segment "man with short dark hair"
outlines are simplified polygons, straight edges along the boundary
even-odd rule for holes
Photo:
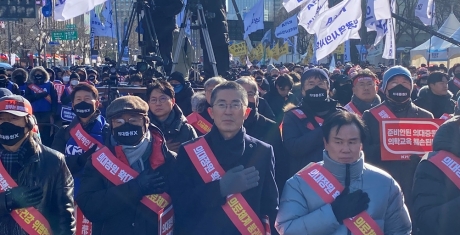
[[[364,162],[365,157],[362,151],[362,144],[365,139],[365,125],[357,115],[343,111],[339,111],[327,118],[322,127],[324,145],[323,160],[316,163],[310,163],[287,181],[280,202],[280,206],[275,225],[280,234],[324,234],[335,235],[358,234],[396,234],[407,235],[411,234],[411,223],[408,211],[404,203],[404,198],[397,182],[384,171]]]
[[[350,112],[354,113],[361,117],[364,112],[365,111],[381,103],[381,100],[377,93],[377,88],[378,80],[377,76],[368,69],[358,70],[356,75],[352,79],[353,89],[353,95],[350,102],[343,107]]]
[[[449,78],[447,74],[442,72],[434,72],[429,75],[427,81],[429,85],[422,88],[419,93],[419,98],[413,102],[414,104],[420,107],[429,111],[433,114],[434,118],[439,118],[444,115],[454,114],[455,102],[452,98],[453,94],[448,89]]]
[[[275,115],[275,120],[279,124],[281,123],[284,116],[284,108],[287,104],[291,104],[296,105],[298,101],[294,94],[291,91],[294,84],[292,78],[287,74],[283,74],[278,77],[275,82],[275,89],[269,91],[263,98],[267,101]]]
[[[274,178],[274,161],[273,150],[271,146],[246,134],[243,125],[248,104],[248,99],[246,90],[235,82],[226,82],[215,87],[212,93],[209,111],[214,121],[214,125],[211,131],[205,135],[182,145],[178,153],[176,167],[171,177],[172,195],[174,203],[176,227],[175,234],[184,235],[211,235],[264,234],[267,229],[261,219],[268,215],[271,226],[277,211],[278,194]]]

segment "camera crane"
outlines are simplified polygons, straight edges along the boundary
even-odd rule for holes
[[[200,43],[200,32],[203,37],[207,51],[209,60],[213,68],[214,76],[218,75],[215,58],[213,50],[210,39],[208,28],[206,21],[206,16],[204,12],[203,7],[199,0],[195,0],[193,4],[188,2],[185,9],[186,14],[180,26],[179,38],[174,51],[173,63],[171,72],[174,72],[178,63],[181,51],[183,51],[184,44],[186,39],[185,31],[189,20],[190,24],[191,34],[194,38],[197,43]],[[198,64],[197,56],[195,53],[193,64]],[[198,72],[194,74],[197,76]],[[196,81],[197,77],[194,78]],[[196,17],[196,20],[193,18]],[[199,50],[195,50],[195,52]]]

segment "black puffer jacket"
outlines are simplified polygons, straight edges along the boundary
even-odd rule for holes
[[[418,165],[415,173],[412,197],[413,201],[413,220],[417,226],[413,230],[418,235],[441,235],[458,234],[460,230],[460,223],[458,223],[458,213],[460,209],[460,189],[436,166],[428,160],[438,152],[433,152],[426,155]],[[460,146],[458,143],[460,140],[460,116],[455,116],[440,127],[435,136],[433,142],[433,151],[439,151],[443,150],[453,154],[457,157],[460,157]]]
[[[434,118],[440,118],[444,113],[450,114],[454,113],[455,101],[451,98],[453,97],[452,93],[448,90],[448,94],[443,96],[435,95],[428,86],[423,86],[419,92],[418,99],[414,101],[414,104],[420,107],[429,111],[433,114]]]
[[[104,235],[122,235],[126,234],[147,235],[151,235],[158,234],[158,215],[140,202],[143,197],[138,184],[135,180],[116,186],[101,174],[93,165],[89,160],[85,167],[83,175],[81,179],[81,186],[77,196],[76,200],[83,213],[93,224],[93,234]],[[163,139],[162,149],[161,151],[165,159],[165,163],[158,168],[162,175],[167,178],[172,169],[171,168],[175,158],[175,154],[168,150]],[[158,134],[162,135],[160,130],[153,125],[149,125],[150,134]],[[111,146],[110,141],[105,146]],[[148,166],[148,159],[144,164]]]
[[[413,182],[413,178],[417,162],[411,161],[382,161],[381,158],[380,133],[379,121],[374,117],[370,110],[377,108],[385,104],[393,113],[398,118],[434,118],[430,112],[420,108],[411,102],[406,103],[405,105],[400,107],[394,105],[388,101],[384,101],[384,102],[367,111],[365,111],[362,118],[368,128],[367,139],[363,144],[363,150],[365,154],[367,162],[384,170],[391,174],[391,175],[399,184],[404,194],[405,198],[411,198],[411,191]],[[411,201],[406,199],[406,204],[411,211]]]
[[[40,204],[34,207],[46,218],[50,225],[53,235],[71,235],[75,233],[75,220],[73,215],[74,207],[73,195],[74,183],[73,179],[65,163],[64,156],[60,153],[41,144],[38,144],[36,153],[34,154],[29,139],[25,140],[29,142],[22,145],[31,150],[24,154],[29,156],[19,160],[24,167],[16,174],[10,172],[11,176],[18,185],[31,187],[39,185],[43,190],[43,198]],[[0,193],[0,229],[11,224],[12,219],[5,205],[5,193]],[[26,154],[29,153],[34,155]]]
[[[289,104],[297,105],[299,102],[293,93],[289,93],[287,97],[283,97],[279,94],[277,89],[275,88],[262,97],[267,101],[275,115],[275,117],[274,121],[278,123],[279,125],[282,121],[284,116],[284,107]]]
[[[191,125],[187,124],[187,120],[183,114],[180,108],[175,104],[170,114],[167,119],[163,122],[159,121],[150,110],[148,114],[151,122],[151,123],[158,127],[163,133],[166,140],[171,141],[177,143],[183,143],[193,139],[197,137],[197,135],[194,129]]]
[[[187,116],[192,113],[192,106],[191,101],[192,97],[194,94],[194,92],[190,84],[190,82],[185,82],[184,87],[180,92],[176,93],[175,94],[175,101],[176,103],[180,108],[185,116]]]

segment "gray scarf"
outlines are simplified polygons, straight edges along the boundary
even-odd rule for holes
[[[147,160],[150,155],[152,150],[152,146],[151,142],[152,140],[150,132],[147,129],[147,131],[144,136],[144,137],[138,145],[134,146],[120,145],[131,167],[135,170],[140,173],[144,170],[144,164],[145,160]]]

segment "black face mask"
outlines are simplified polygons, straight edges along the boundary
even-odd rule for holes
[[[327,96],[327,90],[319,87],[320,86],[315,86],[314,88],[306,91],[306,95],[303,99],[303,103],[304,103],[314,111],[318,112],[325,111],[324,109],[329,108],[329,107],[324,105],[327,101],[326,102]]]
[[[92,81],[96,80],[95,79],[95,76],[89,76],[89,80]]]
[[[5,123],[0,124],[0,144],[8,146],[12,146],[18,143],[25,135],[25,127],[20,127],[8,122],[3,122]]]
[[[460,78],[460,73],[456,73],[453,75],[457,78]]]
[[[410,93],[410,89],[407,88],[400,84],[393,88],[389,90],[388,89],[389,94],[389,98],[396,102],[401,103],[402,103],[409,99],[411,94]]]
[[[344,102],[348,103],[350,101],[353,94],[352,85],[350,84],[346,84],[341,86],[336,90],[337,94],[336,92],[337,99],[340,103],[344,103]]]
[[[92,115],[95,111],[94,105],[83,101],[75,105],[74,104],[73,110],[76,115],[81,118],[86,118]]]
[[[34,78],[35,76],[35,80],[37,84],[43,84],[44,82],[44,76],[42,75],[35,75]]]
[[[79,74],[80,80],[81,81],[86,81],[86,75],[82,74]]]
[[[15,80],[18,85],[23,85],[25,82],[24,76],[18,75],[19,76],[15,76]]]
[[[142,126],[139,126],[128,123],[126,123],[118,127],[114,128],[113,129],[113,136],[117,143],[123,145],[134,146],[140,143],[141,139],[144,137],[143,128]]]

